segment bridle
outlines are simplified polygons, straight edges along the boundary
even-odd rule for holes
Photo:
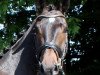
[[[47,15],[49,16],[45,15],[40,15],[35,19],[37,20],[39,18],[53,18],[60,17],[65,18],[65,16],[63,15]]]
[[[46,49],[53,49],[57,56],[57,53],[60,59],[62,55],[61,48],[60,48],[55,44],[51,42],[50,43],[46,43],[41,46],[38,48],[38,52],[37,55],[38,59],[42,56],[40,55],[44,53]]]
[[[34,32],[35,36],[34,35],[35,40],[35,44],[36,52],[36,57],[38,60],[39,62],[40,60],[41,55],[45,52],[46,49],[53,49],[56,54],[58,54],[59,58],[65,58],[62,56],[64,56],[60,47],[55,44],[51,42],[47,42],[45,43],[41,46],[37,48],[36,46],[37,44],[36,38],[37,39],[36,35],[37,33],[36,34],[37,30],[35,26],[34,27],[35,34]],[[61,14],[62,15],[49,15],[51,16],[47,15],[49,16],[43,15],[39,15],[35,20],[36,23],[38,21],[38,19],[47,18],[53,18],[60,17],[65,18],[65,16]],[[60,61],[62,61],[61,59]],[[60,65],[61,67],[61,64]]]

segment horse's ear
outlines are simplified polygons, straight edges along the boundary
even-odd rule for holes
[[[58,0],[54,1],[54,3],[52,5],[54,4],[55,8],[52,9],[55,9],[60,10],[63,14],[66,13],[70,5],[70,0]],[[47,8],[45,7],[48,6],[50,7],[51,6],[50,3],[49,4],[47,0],[36,0],[37,14],[37,15],[41,14],[44,9],[49,9]]]
[[[68,11],[70,4],[70,0],[56,0],[56,2],[54,2],[54,4],[58,11],[59,9],[63,14],[67,12],[68,12]]]
[[[46,0],[36,0],[36,4],[35,2],[36,6],[37,10],[36,9],[36,14],[37,16],[41,14],[43,10],[43,9],[46,5]]]
[[[64,15],[67,11],[68,13],[68,11],[70,4],[70,0],[61,0],[62,2],[60,4],[60,9]]]

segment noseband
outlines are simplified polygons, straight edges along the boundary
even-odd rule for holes
[[[62,56],[62,52],[60,47],[59,47],[55,44],[51,42],[50,43],[46,43],[40,47],[39,46],[37,56],[39,60],[41,56],[45,51],[47,49],[53,49],[57,56],[58,54],[60,59]]]

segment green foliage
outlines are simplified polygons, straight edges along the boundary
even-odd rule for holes
[[[27,13],[25,16],[26,11],[25,13],[24,10],[26,9],[24,8],[34,4],[35,0],[29,0],[31,1],[27,0],[4,0],[0,1],[0,24],[4,24],[4,27],[6,27],[2,30],[0,30],[0,51],[1,51],[5,48],[11,47],[10,46],[11,40],[12,42],[14,38],[15,40],[14,32],[16,35],[17,36],[19,35],[17,34],[25,29],[26,26],[27,28],[27,15],[28,17]],[[23,13],[22,12],[19,16],[18,14],[13,12],[13,11],[17,11],[18,12],[23,11]]]
[[[84,5],[87,1],[88,0],[81,0],[81,4]]]
[[[0,51],[2,52],[4,48],[9,48],[10,43],[12,39],[13,38],[8,38],[2,39],[4,38],[0,37]]]
[[[71,18],[68,18],[68,31],[70,36],[74,38],[77,33],[78,35],[80,28],[80,24],[81,20],[77,18],[73,17],[69,17]]]
[[[5,17],[8,7],[8,1],[6,0],[2,0],[4,1],[0,1],[0,23],[3,23],[5,21]]]

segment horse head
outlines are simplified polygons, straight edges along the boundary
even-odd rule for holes
[[[34,26],[34,31],[36,35],[35,36],[35,42],[36,52],[37,52],[36,54],[37,58],[39,61],[41,68],[41,72],[42,70],[43,75],[49,75],[50,72],[50,75],[54,75],[58,74],[60,69],[62,69],[62,58],[63,60],[66,53],[66,48],[67,44],[66,46],[67,38],[67,31],[66,31],[68,27],[67,26],[66,19],[65,21],[65,16],[59,11],[55,10],[51,10],[51,11],[46,12],[48,11],[46,11],[42,13],[42,14],[37,17],[36,22]]]

